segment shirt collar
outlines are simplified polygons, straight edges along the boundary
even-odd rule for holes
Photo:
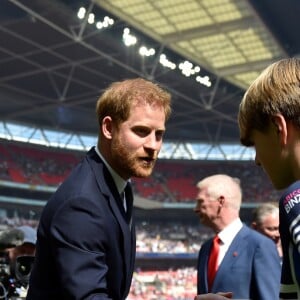
[[[222,243],[226,244],[230,244],[238,232],[239,232],[243,225],[240,219],[241,218],[238,218],[235,220],[218,233],[219,238],[221,239]]]
[[[99,157],[101,158],[108,169],[113,178],[114,181],[117,187],[119,194],[121,194],[125,188],[127,181],[125,180],[118,174],[114,171],[105,159],[100,152],[97,145],[96,147],[95,145],[95,150]]]

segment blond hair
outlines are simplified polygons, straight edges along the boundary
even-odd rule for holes
[[[251,134],[254,129],[263,132],[267,130],[274,115],[278,113],[282,114],[285,118],[293,123],[300,128],[300,60],[293,58],[289,58],[287,59],[283,59],[270,65],[260,75],[250,86],[244,95],[239,107],[238,120],[240,131],[240,135],[241,143],[247,146],[252,146],[252,142],[250,139]]]

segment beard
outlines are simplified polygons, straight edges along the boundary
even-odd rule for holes
[[[112,141],[111,147],[111,151],[113,166],[114,170],[125,179],[129,179],[131,177],[135,177],[144,178],[149,177],[152,173],[156,160],[153,154],[145,154],[142,156],[140,156],[135,152],[130,151],[122,141],[118,137]]]

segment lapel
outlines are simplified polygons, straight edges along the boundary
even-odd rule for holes
[[[130,271],[132,268],[134,262],[135,250],[135,229],[131,230],[126,222],[124,209],[122,205],[119,193],[111,175],[105,165],[96,152],[93,147],[87,154],[87,158],[90,165],[95,175],[95,178],[97,182],[100,194],[103,194],[110,208],[112,213],[116,219],[120,226],[123,235],[122,244],[124,251],[124,258],[127,276],[130,276]]]
[[[226,253],[218,269],[218,271],[215,278],[214,284],[218,284],[219,281],[222,281],[222,277],[224,280],[224,276],[227,276],[228,268],[233,265],[237,261],[239,254],[239,253],[243,253],[245,247],[247,247],[247,243],[243,242],[243,241],[247,235],[247,228],[244,224],[243,226],[237,234],[233,240]]]
[[[210,254],[210,250],[212,246],[213,239],[211,239],[208,241],[202,247],[202,249],[200,255],[201,255],[201,259],[199,259],[198,274],[198,279],[200,283],[200,286],[205,287],[205,292],[203,293],[207,293],[208,291],[207,271],[209,255]]]

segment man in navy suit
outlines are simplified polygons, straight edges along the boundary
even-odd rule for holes
[[[198,279],[197,286],[198,294],[225,292],[232,292],[227,297],[234,299],[245,299],[262,300],[279,299],[280,278],[281,270],[280,259],[274,243],[268,238],[243,224],[239,217],[239,212],[241,204],[242,194],[239,180],[224,174],[217,174],[205,178],[197,184],[198,191],[195,211],[198,215],[201,223],[211,228],[219,239],[218,245],[219,251],[216,259],[217,265],[217,270],[210,286],[208,280],[208,264],[211,253],[213,239],[209,239],[200,249],[197,268],[198,272]],[[198,296],[198,299],[203,299]]]
[[[130,183],[130,177],[147,177],[151,174],[161,148],[166,121],[170,114],[170,94],[152,82],[137,78],[114,83],[106,90],[97,102],[96,111],[100,129],[97,147],[93,147],[51,198],[44,208],[38,228],[36,256],[30,279],[27,300],[73,300],[77,299],[98,300],[108,299],[121,300],[125,299],[129,292],[134,267],[135,253],[135,230],[131,212],[133,199]],[[125,202],[123,192],[125,191]]]

